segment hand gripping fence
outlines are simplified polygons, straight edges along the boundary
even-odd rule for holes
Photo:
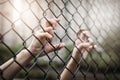
[[[97,48],[91,51],[88,55],[86,59],[81,58],[79,62],[78,64],[77,62],[77,69],[75,73],[73,73],[68,68],[68,72],[69,70],[73,76],[73,80],[120,80],[120,25],[120,0],[0,0],[0,65],[4,64],[7,61],[11,58],[13,58],[13,62],[12,62],[4,69],[0,69],[0,80],[8,80],[3,75],[5,70],[14,62],[21,68],[21,71],[16,73],[17,74],[14,78],[14,80],[60,80],[61,74],[65,68],[67,69],[66,65],[72,56],[72,52],[75,45],[74,46],[76,38],[77,39],[76,35],[78,31],[82,28],[84,28],[90,31],[91,32],[91,36],[90,36],[94,41],[94,42],[97,46]],[[27,48],[33,38],[35,37],[34,32],[40,29],[43,29],[44,25],[44,24],[48,19],[49,18],[58,18],[61,20],[60,21],[57,25],[56,29],[54,33],[54,39],[51,44],[54,48],[53,44],[64,42],[66,44],[64,48],[58,51],[54,51],[49,54],[48,55],[44,49],[44,47],[39,53],[39,55],[35,56],[30,52]],[[27,66],[22,66],[16,59],[16,55],[20,53],[24,48],[26,50],[32,55],[33,59]]]

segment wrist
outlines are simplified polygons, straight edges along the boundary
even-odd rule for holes
[[[82,51],[80,51],[76,48],[73,49],[72,57],[77,58],[79,55],[80,57],[81,52]]]
[[[34,47],[30,46],[29,48],[28,46],[28,50],[32,53],[32,55],[36,56],[40,51],[41,49],[41,47],[37,48],[39,47]]]
[[[28,51],[24,49],[24,50],[21,51],[16,57],[16,61],[22,65],[27,65],[33,58],[33,57]]]

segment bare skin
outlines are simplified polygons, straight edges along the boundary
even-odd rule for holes
[[[16,73],[18,73],[21,69],[20,65],[22,66],[26,66],[34,57],[35,55],[36,57],[43,48],[43,46],[47,54],[48,53],[49,53],[55,50],[59,50],[65,46],[65,44],[63,43],[57,44],[53,46],[52,47],[51,43],[54,37],[54,31],[56,28],[57,23],[61,20],[57,19],[48,19],[48,23],[47,21],[46,24],[44,28],[40,30],[35,33],[34,34],[34,38],[30,45],[27,49],[22,50],[17,56],[16,54],[16,58],[13,58],[7,61],[7,62],[0,66],[0,70],[4,71],[3,72],[2,77],[3,77],[7,80],[11,80],[15,77]],[[68,63],[66,67],[68,67],[63,70],[63,71],[61,75],[60,80],[73,80],[73,75],[71,74],[75,74],[74,73],[77,69],[77,64],[79,61],[81,57],[80,54],[81,56],[80,52],[81,53],[84,55],[82,56],[85,60],[86,56],[87,58],[88,52],[92,50],[94,46],[92,43],[93,43],[92,39],[89,38],[90,33],[86,30],[81,31],[83,32],[78,32],[78,38],[75,42],[75,46],[73,51],[72,53],[72,57]]]
[[[83,32],[78,32],[78,38],[75,42],[75,46],[72,53],[72,56],[66,67],[62,73],[60,79],[61,80],[73,80],[74,78],[73,79],[74,75],[75,71],[76,73],[77,67],[77,66],[81,58],[81,56],[84,60],[87,56],[89,51],[91,51],[94,47],[95,49],[96,45],[93,45],[93,41],[90,37],[89,39],[90,34],[89,31],[85,30],[81,31]],[[82,53],[82,57],[81,55]]]
[[[46,26],[43,31],[42,29],[38,31],[34,34],[35,37],[30,45],[27,50],[25,49],[20,52],[16,57],[15,59],[13,58],[7,61],[7,62],[0,66],[0,70],[4,71],[2,76],[6,79],[8,80],[12,80],[15,76],[17,72],[18,73],[21,69],[21,68],[18,64],[18,62],[21,66],[25,66],[35,57],[32,57],[38,55],[38,54],[41,50],[43,46],[46,48],[44,48],[47,53],[51,52],[55,50],[59,50],[65,46],[65,44],[63,43],[58,44],[54,45],[54,48],[51,44],[50,46],[50,41],[51,43],[54,36],[52,35],[54,35],[54,31],[58,22],[59,22],[59,19],[49,19],[48,21],[50,22],[46,22]],[[49,41],[49,42],[47,41],[48,39]]]

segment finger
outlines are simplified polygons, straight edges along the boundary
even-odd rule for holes
[[[94,47],[92,45],[88,47],[90,48],[87,49],[87,51],[91,51]]]
[[[90,43],[82,43],[76,46],[76,47],[80,50],[84,48],[88,48],[90,45]]]
[[[46,52],[48,53],[54,51],[59,50],[65,46],[65,43],[62,43],[54,45],[48,44],[46,45],[50,47],[47,47],[48,50]]]
[[[54,23],[58,24],[57,23],[61,20],[59,18],[55,18],[53,19],[48,19],[49,23],[53,24]]]
[[[97,47],[97,45],[94,45],[94,49],[98,48]]]
[[[80,30],[77,34],[78,38],[82,40],[80,41],[86,41],[90,35],[90,32],[87,30]]]
[[[83,31],[87,31],[87,29],[80,29],[78,32],[78,34],[82,33]]]
[[[54,29],[55,29],[57,24],[57,23],[61,20],[56,18],[54,19],[48,19],[48,23],[47,21],[46,24],[47,28],[48,26],[52,26],[53,28]]]
[[[75,44],[76,46],[80,44],[81,42],[80,38],[79,40],[78,38],[75,42]]]
[[[44,32],[47,32],[53,36],[54,36],[54,31],[52,27],[48,27],[44,29]]]
[[[88,30],[84,30],[82,33],[82,37],[84,41],[87,41],[88,37],[89,39],[90,33]]]
[[[46,27],[44,28],[43,28],[39,30],[36,32],[35,33],[35,34],[39,34],[42,33],[47,32],[53,36],[54,36],[54,31],[52,27]]]
[[[93,47],[95,50],[97,48],[97,44],[96,46],[94,42],[91,38],[88,38],[88,41]]]
[[[55,49],[55,50],[59,50],[65,46],[65,43],[59,43],[61,44],[54,45]]]
[[[41,33],[37,34],[37,36],[39,39],[43,38],[41,39],[45,38],[52,39],[54,37],[52,35],[47,32],[43,32],[45,33]]]
[[[54,30],[55,28],[56,30],[57,23],[61,20],[59,19],[55,18],[57,19],[53,19],[49,21],[51,24]]]
[[[92,39],[90,38],[88,38],[88,42],[92,45],[95,45],[92,43],[94,43]]]
[[[54,19],[57,23],[61,20],[59,18],[56,18]]]
[[[77,33],[77,35],[79,35],[84,31],[89,31],[86,29],[80,29]]]
[[[88,30],[84,30],[82,33],[87,37],[90,37],[91,34],[90,33]]]
[[[96,45],[92,45],[90,46],[86,49],[88,52],[92,50],[97,48],[97,46]]]

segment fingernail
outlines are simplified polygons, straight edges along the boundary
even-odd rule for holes
[[[97,45],[94,45],[95,50],[97,47]]]
[[[58,23],[60,20],[60,18],[55,19],[57,20]]]
[[[65,46],[65,43],[62,43],[63,46]]]

